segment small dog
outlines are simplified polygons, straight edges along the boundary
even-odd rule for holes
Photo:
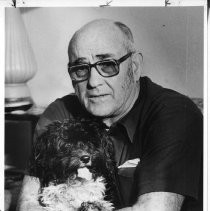
[[[38,177],[41,185],[40,191],[38,199],[40,204],[48,210],[65,211],[74,210],[85,211],[90,210],[111,211],[118,205],[119,201],[116,174],[116,165],[114,159],[114,149],[113,144],[105,129],[105,125],[97,121],[81,119],[72,120],[68,119],[63,122],[55,121],[47,127],[47,131],[42,134],[34,143],[34,151],[33,158],[30,165],[30,171],[31,175]]]

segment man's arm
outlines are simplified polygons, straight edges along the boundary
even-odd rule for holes
[[[184,196],[175,193],[163,192],[152,192],[150,193],[144,194],[140,196],[139,197],[137,202],[131,207],[120,209],[120,211],[180,211],[184,200]]]
[[[44,208],[39,204],[38,199],[38,193],[40,186],[39,179],[34,177],[29,176],[25,176],[23,182],[21,191],[16,211],[44,211]]]

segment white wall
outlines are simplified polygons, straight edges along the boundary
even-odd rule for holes
[[[67,51],[68,43],[74,32],[87,22],[96,18],[108,18],[117,20],[123,22],[129,26],[133,32],[137,47],[142,51],[144,58],[144,75],[150,76],[153,81],[165,86],[173,89],[192,97],[203,97],[203,10],[201,7],[181,8],[144,8],[140,7],[120,8],[94,8],[21,8],[21,12],[36,58],[38,66],[38,71],[34,78],[28,83],[33,99],[37,105],[45,106],[57,98],[74,91],[73,90],[67,71],[67,66],[68,60]]]

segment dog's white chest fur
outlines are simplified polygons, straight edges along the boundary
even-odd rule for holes
[[[82,203],[87,202],[100,204],[101,210],[106,211],[104,210],[109,211],[113,210],[113,208],[112,203],[109,202],[104,200],[105,192],[105,186],[103,177],[99,177],[94,181],[93,179],[89,180],[73,180],[66,184],[52,185],[49,186],[44,188],[42,192],[39,196],[41,196],[41,200],[46,206],[46,210],[53,211],[73,211],[78,210],[79,207],[80,209]]]

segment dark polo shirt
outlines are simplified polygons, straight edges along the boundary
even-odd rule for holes
[[[134,203],[138,196],[146,193],[163,191],[177,193],[185,196],[185,200],[181,211],[202,211],[202,157],[203,135],[203,121],[201,112],[190,99],[172,90],[164,88],[154,83],[147,77],[140,78],[140,93],[138,98],[133,107],[125,117],[115,124],[109,129],[109,133],[113,141],[116,154],[116,161],[118,166],[122,165],[128,160],[139,158],[140,161],[136,168],[120,168],[118,172],[119,178],[119,188],[123,206],[128,206]],[[45,126],[55,120],[62,120],[70,118],[81,117],[91,117],[80,104],[75,95],[68,95],[50,104],[38,122],[35,133],[35,137],[40,134],[45,130]]]

